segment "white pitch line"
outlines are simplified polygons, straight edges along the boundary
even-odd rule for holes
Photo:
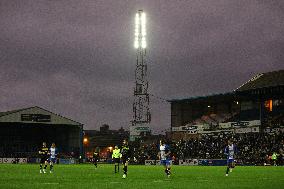
[[[152,181],[157,183],[158,182],[164,182],[161,180],[156,180]]]
[[[123,182],[110,182],[108,183],[113,184],[121,183]]]
[[[60,184],[58,183],[41,183],[44,184]]]
[[[199,179],[201,180],[197,180],[203,182],[208,182],[210,180]]]

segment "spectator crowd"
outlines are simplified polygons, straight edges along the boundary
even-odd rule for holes
[[[267,165],[272,164],[271,157],[273,153],[277,153],[277,165],[283,165],[284,163],[283,159],[284,153],[283,151],[284,147],[284,134],[280,132],[281,133],[251,133],[231,134],[227,134],[221,133],[209,135],[203,135],[198,138],[194,138],[187,140],[182,140],[175,142],[167,142],[170,146],[172,154],[172,159],[176,162],[181,159],[226,159],[226,156],[224,154],[224,149],[227,144],[227,139],[232,139],[234,143],[237,147],[238,151],[236,158],[240,163],[247,165]],[[158,148],[158,140],[157,143],[145,144],[135,148],[134,149],[133,155],[135,162],[143,164],[144,160],[157,160]]]

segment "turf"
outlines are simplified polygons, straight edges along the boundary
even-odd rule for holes
[[[0,164],[0,188],[6,189],[13,188],[29,189],[36,188],[64,188],[68,189],[83,188],[89,189],[94,188],[102,189],[106,188],[115,189],[131,189],[135,188],[140,189],[160,189],[189,188],[193,189],[200,188],[232,189],[237,188],[283,188],[284,184],[284,167],[236,167],[233,172],[227,177],[225,177],[225,167],[203,166],[172,166],[172,176],[169,180],[165,175],[161,166],[146,166],[130,165],[128,177],[122,180],[122,173],[114,174],[113,165],[100,165],[96,170],[93,165],[88,164],[82,165],[56,165],[54,173],[39,174],[39,165],[19,164]]]

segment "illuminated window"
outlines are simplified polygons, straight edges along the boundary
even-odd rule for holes
[[[273,102],[270,98],[270,100],[265,101],[265,107],[270,111],[272,111],[273,106]]]

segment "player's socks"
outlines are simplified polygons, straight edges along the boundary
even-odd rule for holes
[[[124,173],[122,178],[125,179],[127,176],[127,166],[124,166],[123,171],[124,169]]]
[[[50,172],[54,171],[53,170],[53,165],[50,165]]]
[[[233,170],[232,168],[229,169],[231,173]]]
[[[46,166],[45,164],[43,171],[45,174],[46,172],[47,164]]]
[[[167,168],[167,177],[170,178],[171,173],[170,172],[170,168]]]
[[[168,169],[166,167],[165,172],[168,176]]]
[[[119,171],[119,164],[117,165],[118,169],[118,173]]]
[[[227,167],[226,174],[226,176],[229,172],[229,167]]]
[[[127,166],[126,166],[122,169],[124,170],[124,174],[127,175]]]
[[[171,168],[169,166],[168,171],[168,175],[172,174],[171,173]]]
[[[117,165],[115,165],[115,173],[117,173]]]

